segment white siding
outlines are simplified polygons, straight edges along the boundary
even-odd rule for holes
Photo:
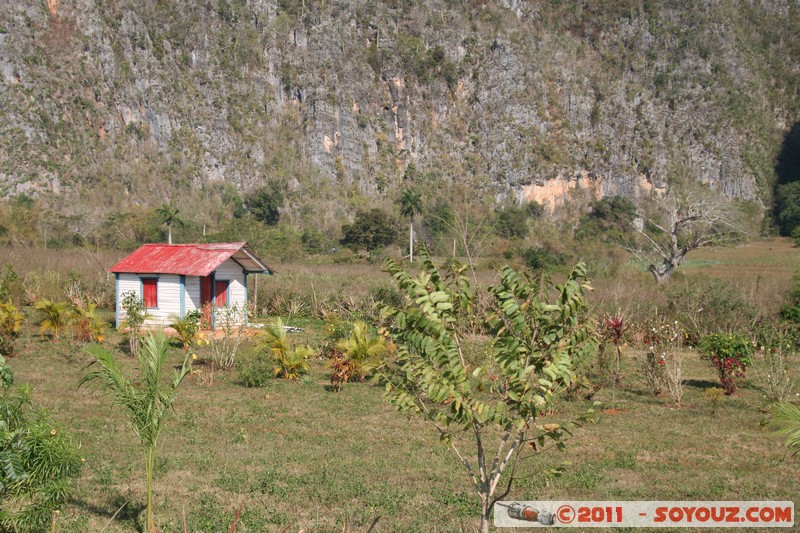
[[[186,276],[185,281],[185,288],[186,292],[185,299],[185,312],[187,313],[201,308],[200,291],[200,278],[196,276]]]
[[[121,305],[121,298],[128,292],[134,292],[139,298],[143,298],[140,277],[157,277],[157,299],[158,307],[145,310],[149,316],[146,325],[158,325],[167,326],[171,320],[172,315],[180,315],[180,275],[154,275],[120,274],[119,287],[119,293],[117,297],[117,305],[120,321],[125,320],[125,312]]]
[[[232,306],[237,304],[242,308],[246,308],[245,276],[241,266],[231,259],[227,259],[216,271],[215,276],[215,280],[220,281],[225,280],[229,280],[228,305]]]

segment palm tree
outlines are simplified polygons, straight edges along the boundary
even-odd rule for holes
[[[168,244],[172,245],[172,237],[171,233],[172,227],[176,224],[180,226],[184,226],[184,221],[178,217],[179,210],[171,203],[169,204],[165,204],[156,210],[157,214],[161,217],[163,224],[167,226],[168,230]]]
[[[92,345],[87,349],[101,366],[81,378],[80,385],[93,381],[99,381],[106,390],[111,393],[114,403],[127,412],[133,430],[140,439],[145,451],[147,504],[147,533],[155,533],[152,504],[152,483],[156,460],[156,445],[169,408],[177,396],[177,388],[190,370],[188,356],[184,359],[182,367],[177,371],[168,386],[164,386],[160,383],[169,341],[162,331],[148,334],[138,355],[139,369],[139,379],[135,381],[123,374],[113,355],[98,345]]]
[[[278,317],[273,324],[266,327],[261,342],[261,349],[270,353],[276,364],[273,370],[274,376],[292,380],[298,379],[309,372],[310,368],[306,360],[313,354],[313,350],[306,346],[290,347],[283,320]]]
[[[44,317],[39,324],[40,328],[40,333],[44,334],[51,330],[55,339],[59,338],[61,332],[67,324],[69,320],[69,306],[64,302],[56,302],[46,299],[38,301],[35,305],[36,309],[44,313]]]
[[[409,254],[410,262],[413,262],[413,222],[414,216],[422,212],[422,206],[421,195],[416,188],[406,188],[401,194],[397,201],[400,211],[401,216],[408,217],[410,222],[409,237]]]
[[[771,415],[765,424],[766,428],[786,438],[785,442],[786,446],[796,454],[800,453],[800,407],[787,401],[773,403],[768,409]]]
[[[387,354],[389,350],[385,339],[372,333],[367,324],[363,321],[357,321],[353,323],[351,332],[348,338],[336,343],[336,347],[353,363],[355,372],[358,375],[359,379],[363,379],[367,372],[379,362],[380,358]]]

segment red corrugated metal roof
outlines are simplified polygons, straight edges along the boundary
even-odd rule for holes
[[[236,254],[241,257],[233,258],[240,262],[247,262],[251,268],[243,265],[243,269],[249,272],[274,272],[271,268],[258,258],[246,242],[237,242],[233,243],[187,244],[145,244],[108,270],[113,273],[170,274],[197,276],[205,276],[209,275],[228,259]]]

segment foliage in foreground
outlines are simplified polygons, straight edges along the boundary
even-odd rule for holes
[[[163,332],[149,333],[138,353],[139,373],[138,380],[134,381],[123,373],[113,355],[98,345],[92,345],[87,349],[99,366],[81,379],[81,384],[96,381],[113,396],[113,402],[127,413],[132,429],[140,439],[145,452],[147,496],[147,532],[151,533],[155,530],[152,505],[152,483],[156,462],[156,446],[170,407],[177,396],[177,389],[189,371],[189,358],[185,358],[181,367],[166,387],[160,383],[169,342]]]
[[[539,415],[551,406],[557,394],[576,382],[573,363],[596,349],[596,341],[589,328],[588,311],[583,292],[589,287],[585,280],[585,264],[576,265],[564,284],[553,288],[549,282],[536,282],[508,267],[502,268],[499,284],[489,289],[493,305],[487,323],[491,341],[483,342],[470,336],[463,328],[463,317],[475,311],[476,291],[464,273],[467,267],[451,262],[440,271],[424,253],[422,270],[416,279],[389,260],[385,268],[412,303],[403,308],[383,305],[382,316],[392,321],[387,333],[397,345],[397,356],[378,369],[386,387],[385,399],[399,410],[420,415],[431,422],[465,467],[481,502],[481,531],[488,531],[490,514],[494,503],[507,495],[511,489],[519,463],[545,449],[549,439],[555,447],[563,448],[571,426],[579,425],[591,416],[591,411],[569,424],[535,424]],[[498,488],[504,472],[507,480],[504,487]],[[466,438],[470,439],[472,452],[467,452]]]
[[[769,407],[770,417],[765,424],[766,428],[777,434],[784,436],[786,446],[796,454],[800,453],[800,406],[785,401],[774,403]]]
[[[26,387],[13,387],[13,377],[2,356],[0,356],[0,531],[42,531],[47,527],[54,511],[65,504],[70,490],[70,479],[79,476],[82,460],[68,433],[59,425],[53,422],[44,410],[34,410],[31,404],[30,389]]]

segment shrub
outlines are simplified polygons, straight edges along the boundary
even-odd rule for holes
[[[756,317],[756,310],[752,302],[746,299],[740,288],[729,282],[717,279],[710,280],[699,276],[682,284],[674,284],[666,289],[666,294],[668,298],[667,313],[683,326],[685,335],[684,340],[689,346],[695,346],[701,338],[712,333],[744,331],[752,326]]]
[[[526,266],[533,271],[552,271],[564,266],[567,259],[565,255],[558,251],[548,244],[536,247],[529,247],[522,252],[522,258]]]
[[[699,345],[699,349],[702,359],[710,361],[717,370],[726,395],[732,395],[737,389],[735,379],[744,377],[747,368],[751,363],[753,348],[750,340],[743,335],[711,334],[702,338]]]
[[[265,385],[269,379],[274,377],[273,371],[274,367],[273,360],[268,354],[261,350],[245,350],[240,355],[236,365],[238,382],[246,387],[260,387]]]
[[[385,338],[377,335],[365,321],[357,321],[352,324],[352,329],[348,337],[336,343],[336,347],[344,358],[352,364],[348,366],[352,368],[351,379],[362,381],[367,373],[378,364],[389,351],[387,343]]]
[[[517,207],[507,207],[496,212],[495,231],[499,236],[510,239],[522,239],[528,235],[528,227],[527,222],[528,214],[526,209]]]
[[[135,357],[138,356],[140,331],[147,317],[144,302],[135,292],[131,291],[122,295],[121,302],[121,306],[125,313],[126,317],[124,323],[129,329],[129,346],[131,355]]]
[[[200,310],[195,310],[186,314],[184,318],[174,316],[172,322],[168,325],[174,329],[178,338],[181,342],[184,349],[188,351],[196,341],[198,330],[199,332],[202,313]]]
[[[0,302],[0,356],[10,356],[14,354],[15,350],[15,341],[21,332],[25,317],[23,313],[15,306],[9,302]]]
[[[215,307],[215,324],[221,335],[211,337],[210,346],[213,364],[216,368],[225,369],[233,368],[236,362],[236,356],[244,338],[244,324],[245,310],[239,305]]]
[[[260,344],[260,350],[265,354],[271,354],[273,365],[272,376],[291,380],[298,379],[309,372],[310,368],[306,360],[313,354],[313,350],[305,346],[291,348],[283,321],[279,318],[265,329]]]
[[[48,527],[53,513],[66,502],[70,491],[70,479],[79,476],[82,460],[68,432],[50,418],[44,410],[32,408],[28,387],[13,388],[13,377],[4,359],[0,355],[0,530],[17,531],[43,531]]]
[[[69,320],[69,306],[64,302],[56,302],[46,299],[38,301],[35,305],[35,308],[40,311],[43,315],[39,323],[40,333],[45,334],[48,332],[52,332],[54,338],[59,339],[61,333],[66,326]]]
[[[97,309],[97,304],[89,303],[85,307],[79,306],[74,307],[73,312],[73,320],[74,336],[77,341],[84,342],[103,342],[105,332],[109,325],[98,316]]]
[[[788,332],[779,330],[764,333],[757,343],[753,360],[752,369],[759,387],[765,400],[768,402],[787,401],[792,394],[796,385],[789,373],[789,357],[794,354],[794,347],[793,340]]]

